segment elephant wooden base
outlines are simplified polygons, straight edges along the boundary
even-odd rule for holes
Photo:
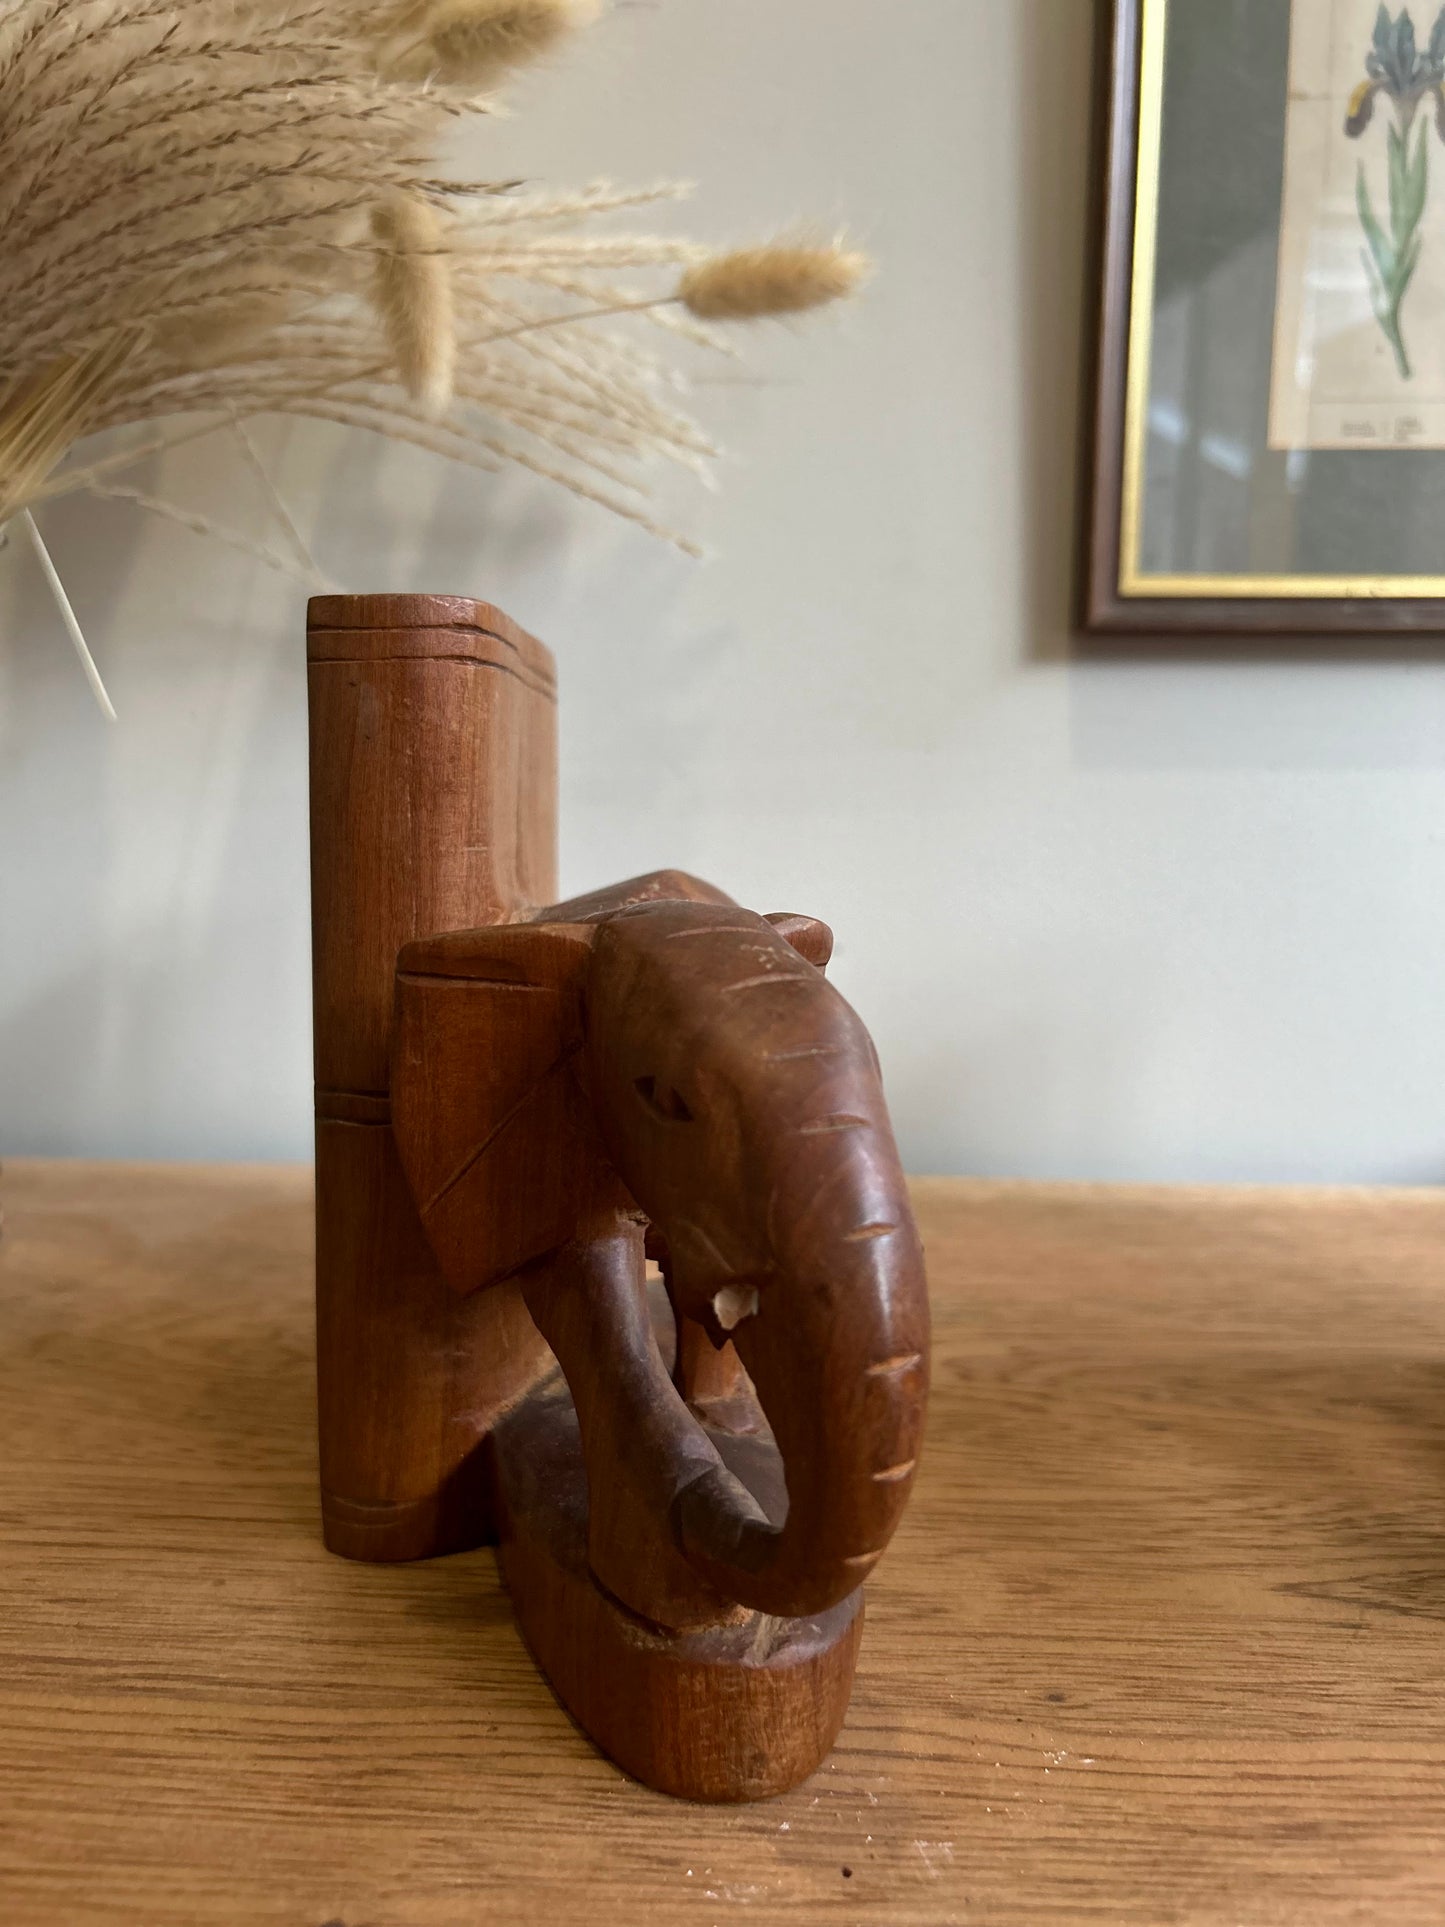
[[[918,1456],[927,1379],[927,1307],[920,1253],[868,1034],[824,976],[832,937],[811,918],[753,915],[710,886],[670,871],[555,904],[555,705],[548,653],[486,605],[443,597],[337,597],[313,602],[309,646],[317,1120],[318,1354],[323,1515],[327,1545],[353,1559],[409,1560],[494,1542],[529,1647],[563,1703],[602,1750],[647,1784],[700,1800],[755,1799],[797,1783],[825,1757],[845,1714],[862,1626],[861,1582],[882,1554],[904,1505]]]
[[[739,1611],[720,1624],[674,1633],[641,1620],[602,1590],[588,1563],[588,1498],[575,1413],[565,1383],[557,1373],[502,1423],[494,1437],[500,1565],[528,1646],[562,1704],[599,1748],[636,1779],[667,1793],[708,1801],[757,1800],[786,1790],[812,1774],[831,1750],[847,1710],[863,1622],[861,1589],[815,1619],[783,1619]]]

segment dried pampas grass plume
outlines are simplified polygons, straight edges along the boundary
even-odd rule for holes
[[[136,345],[135,335],[122,330],[79,355],[63,357],[13,385],[0,404],[0,526],[35,496],[82,430],[92,407],[120,372]]]
[[[448,85],[491,88],[516,69],[543,56],[576,31],[592,23],[601,11],[600,0],[436,0],[407,18],[400,44],[385,64],[388,72],[398,77],[417,79],[433,77]]]
[[[850,296],[861,286],[871,268],[867,256],[838,244],[779,243],[716,254],[689,269],[678,287],[677,298],[695,317],[712,321],[738,321],[802,313]]]
[[[518,464],[690,550],[652,508],[652,471],[659,458],[703,472],[717,451],[678,400],[677,344],[726,347],[715,325],[803,312],[853,291],[867,264],[848,248],[791,242],[721,254],[680,237],[610,224],[682,191],[597,185],[574,190],[452,178],[437,157],[456,124],[488,111],[484,88],[594,16],[597,0],[56,0],[0,0],[0,521],[77,490],[128,502],[257,553],[257,544],[118,479],[117,471],[205,434],[230,434],[285,540],[265,560],[312,581],[316,571],[243,426],[264,413],[300,416],[367,430],[485,470]],[[74,455],[86,438],[114,429],[130,433],[96,454]]]
[[[377,303],[401,379],[408,392],[430,419],[442,417],[451,401],[454,385],[456,346],[451,269],[441,218],[429,203],[416,196],[394,191],[372,212],[372,227],[379,246],[375,289]]]

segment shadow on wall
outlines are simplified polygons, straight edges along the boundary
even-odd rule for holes
[[[476,478],[430,456],[354,438],[329,449],[317,483],[316,553],[344,591],[403,590],[471,595],[493,602],[539,637],[558,656],[563,895],[665,864],[694,868],[705,861],[704,845],[736,814],[737,748],[728,741],[728,695],[749,642],[740,618],[699,616],[698,564],[654,539],[636,535],[606,513],[514,469]],[[615,621],[624,610],[629,625],[620,639]],[[436,557],[448,557],[445,579],[439,578]]]
[[[7,635],[0,670],[0,861],[7,941],[0,955],[0,1154],[308,1157],[310,1072],[303,589],[240,561],[229,549],[153,523],[130,508],[77,499],[50,509],[43,523],[122,714],[114,729],[96,711],[38,571],[24,552],[0,555]],[[717,689],[727,653],[675,615],[694,566],[665,550],[619,539],[605,514],[580,519],[570,498],[512,474],[473,478],[418,452],[350,436],[269,420],[257,435],[282,494],[311,510],[303,519],[321,565],[351,588],[410,587],[487,595],[562,648],[564,732],[594,751],[564,756],[564,837],[575,858],[567,874],[590,886],[667,861],[696,864],[689,813],[700,737],[726,729]],[[222,438],[189,449],[165,473],[138,471],[151,492],[210,505],[242,533],[269,540],[263,506],[235,487]],[[612,608],[647,610],[625,679],[599,646]],[[439,582],[438,555],[458,565]]]
[[[304,1137],[286,1131],[289,1116],[304,1124],[307,1063],[303,1016],[293,1092],[273,1089],[274,1054],[256,1050],[254,1026],[274,1037],[304,1007],[304,727],[298,655],[291,675],[284,650],[258,648],[270,585],[223,548],[156,525],[132,509],[76,498],[48,511],[44,528],[122,714],[111,728],[95,709],[43,584],[24,556],[7,557],[8,630],[1,671],[11,692],[0,722],[0,875],[5,876],[6,943],[0,957],[0,1140],[8,1153],[207,1156],[239,1143],[251,1154],[305,1154]],[[145,474],[145,486],[189,500],[199,471],[188,460],[168,486]],[[275,838],[271,825],[295,812],[297,838]],[[173,611],[173,622],[138,624],[135,611]]]
[[[272,919],[239,911],[208,926],[200,955],[166,923],[107,933],[103,906],[78,902],[72,923],[84,962],[47,974],[42,988],[6,1011],[0,1027],[0,1155],[200,1159],[307,1157],[309,1052],[303,1031],[278,1070],[276,1051],[259,1048],[259,1031],[299,1002],[294,984],[279,985],[256,960],[283,957],[291,916],[283,901]]]
[[[1019,94],[1015,122],[1019,146],[1020,273],[1022,422],[1027,445],[1019,468],[1025,495],[1019,522],[1026,534],[1019,579],[1030,651],[1035,662],[1058,663],[1072,655],[1082,429],[1088,332],[1083,322],[1095,299],[1089,280],[1095,84],[1089,82],[1097,37],[1094,8],[1071,0],[1031,0],[1021,11],[1021,54],[1014,64]]]
[[[500,472],[485,484],[486,515],[479,514],[483,484],[451,462],[361,431],[332,431],[308,422],[304,430],[320,464],[306,482],[306,499],[316,504],[309,528],[316,557],[339,593],[445,593],[500,600],[495,579],[553,565],[565,550],[567,497],[536,485],[507,486],[517,478]],[[466,557],[445,582],[436,580],[435,556]]]
[[[0,554],[5,635],[0,663],[0,877],[4,878],[3,940],[10,955],[0,985],[0,1110],[8,1152],[64,1147],[44,1121],[82,1115],[103,1050],[104,1002],[90,973],[77,970],[70,960],[88,956],[103,971],[98,929],[115,847],[110,809],[109,728],[94,703],[37,562],[24,541],[12,534]],[[97,656],[107,658],[141,538],[117,517],[113,541],[70,544],[64,538],[64,512],[53,510],[38,515]],[[45,1092],[41,1105],[20,1116],[9,1093]],[[37,866],[33,850],[43,842],[52,860]],[[38,980],[46,986],[40,997],[25,994]]]

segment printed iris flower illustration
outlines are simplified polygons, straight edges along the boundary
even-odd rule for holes
[[[1392,108],[1388,124],[1388,229],[1375,215],[1363,158],[1358,165],[1356,199],[1368,247],[1363,254],[1375,315],[1394,353],[1401,378],[1411,379],[1412,370],[1402,331],[1402,309],[1421,256],[1423,219],[1429,190],[1428,144],[1429,120],[1420,118],[1420,108],[1433,101],[1433,120],[1441,140],[1445,142],[1445,7],[1440,11],[1426,45],[1421,49],[1408,7],[1394,17],[1383,3],[1379,8],[1363,81],[1351,98],[1345,133],[1360,140],[1373,121],[1377,98],[1383,94]]]

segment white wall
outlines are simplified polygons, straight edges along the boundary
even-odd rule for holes
[[[883,267],[875,292],[843,322],[758,344],[769,386],[720,385],[704,401],[737,455],[721,497],[694,517],[718,557],[702,569],[527,477],[474,478],[306,426],[268,427],[264,443],[326,566],[345,586],[470,591],[496,600],[555,646],[564,676],[564,886],[578,889],[666,862],[708,874],[757,907],[816,910],[841,934],[836,977],[876,1031],[906,1155],[914,1169],[1114,1177],[1436,1181],[1445,1160],[1445,666],[1368,660],[1070,662],[1068,638],[1092,0],[664,0],[632,7],[525,94],[516,121],[487,135],[479,164],[560,178],[690,176],[704,184],[692,225],[722,239],[804,212],[850,218]],[[298,592],[247,562],[114,505],[63,505],[45,521],[123,716],[112,730],[94,712],[30,563],[14,550],[0,560],[0,1143],[8,1152],[201,1157],[306,1156],[309,1064],[302,610]],[[264,513],[222,445],[202,444],[147,481],[263,532]]]

